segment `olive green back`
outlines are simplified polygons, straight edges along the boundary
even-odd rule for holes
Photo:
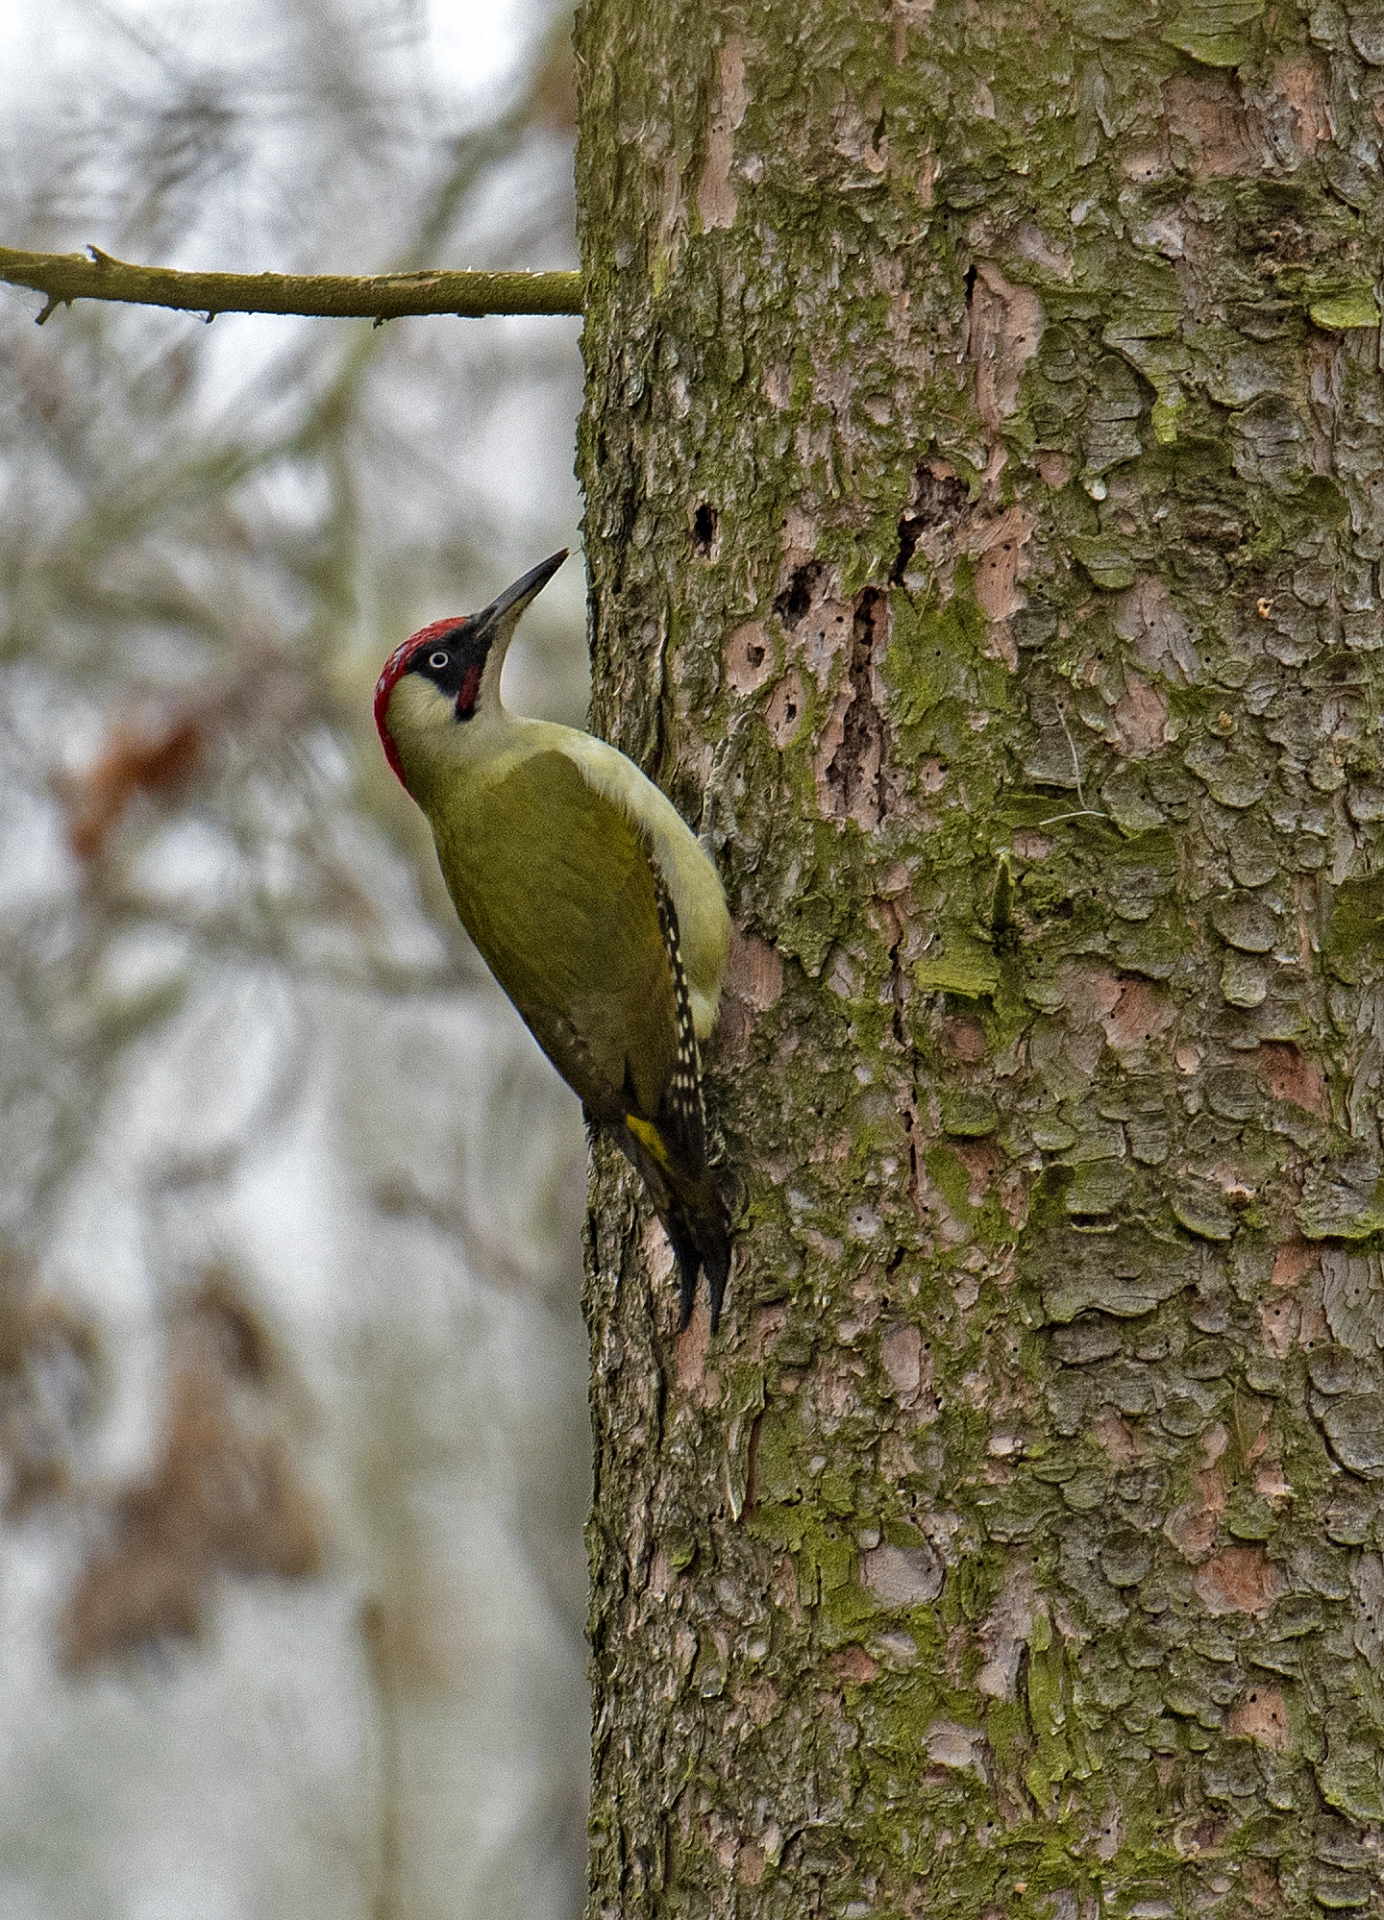
[[[616,1126],[630,1110],[656,1120],[677,1064],[677,1014],[674,977],[661,932],[653,871],[643,839],[619,808],[592,789],[570,757],[546,750],[522,761],[498,782],[461,782],[443,807],[430,811],[442,870],[459,917],[500,984],[558,1070],[581,1097],[593,1119]]]

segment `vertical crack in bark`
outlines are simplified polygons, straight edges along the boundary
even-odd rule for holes
[[[873,688],[873,664],[887,632],[887,600],[879,588],[865,588],[855,603],[848,669],[849,697],[843,714],[841,739],[827,766],[824,783],[837,800],[837,811],[870,832],[879,824],[881,809],[881,775],[885,752],[885,722],[875,703]]]
[[[918,1090],[918,1055],[906,1014],[909,980],[901,955],[908,928],[907,920],[897,904],[890,900],[878,900],[877,906],[881,916],[891,930],[888,952],[891,999],[891,1030],[904,1064],[905,1088],[900,1103],[909,1163],[908,1193],[915,1220],[921,1226],[925,1219],[922,1189],[922,1167],[919,1137]],[[900,1252],[889,1264],[888,1271],[892,1274],[902,1256]]]
[[[758,1457],[763,1417],[763,1411],[755,1415],[752,1421],[747,1444],[745,1490],[743,1511],[746,1518],[752,1516],[757,1500],[757,1479]]]
[[[926,1216],[923,1196],[922,1163],[919,1136],[919,1123],[916,1084],[913,1084],[903,1108],[903,1116],[909,1162],[909,1197],[916,1223],[921,1226],[925,1224]]]

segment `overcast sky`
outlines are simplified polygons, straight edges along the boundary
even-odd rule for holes
[[[112,62],[132,67],[174,48],[213,67],[232,68],[259,60],[264,42],[227,32],[225,10],[214,0],[43,0],[0,0],[0,89],[12,98],[46,94],[50,78],[66,77],[76,85],[95,60],[107,74]],[[394,17],[400,42],[414,42],[405,58],[424,61],[440,99],[482,105],[487,96],[506,83],[521,57],[537,11],[529,0],[396,0],[378,11]],[[271,0],[264,0],[265,27],[271,39],[282,9]],[[237,9],[237,27],[248,9]],[[336,10],[333,0],[327,0],[326,12]]]

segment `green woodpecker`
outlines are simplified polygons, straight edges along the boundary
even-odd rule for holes
[[[443,876],[463,926],[546,1054],[582,1101],[588,1120],[606,1127],[642,1175],[670,1240],[680,1271],[680,1328],[691,1319],[699,1270],[706,1272],[715,1331],[730,1271],[730,1225],[724,1201],[708,1167],[698,1045],[714,1026],[725,967],[730,923],[720,880],[709,857],[666,797],[618,750],[583,731],[510,715],[499,697],[505,656],[521,615],[567,557],[565,550],[531,570],[481,612],[429,624],[397,648],[384,667],[375,694],[375,720],[389,763],[432,827]]]

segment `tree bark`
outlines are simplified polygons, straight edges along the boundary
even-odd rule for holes
[[[742,1249],[724,1332],[711,1342],[704,1311],[680,1340],[663,1240],[614,1155],[600,1155],[589,1233],[594,1435],[592,1915],[1227,1915],[1380,1908],[1384,1623],[1380,1072],[1384,1054],[1380,599],[1384,398],[1377,299],[1384,32],[1367,12],[1081,0],[1074,24],[1039,4],[587,0],[578,21],[588,396],[581,436],[598,725],[660,779],[716,852],[741,934],[726,1018],[707,1062],[713,1126],[743,1198]]]

